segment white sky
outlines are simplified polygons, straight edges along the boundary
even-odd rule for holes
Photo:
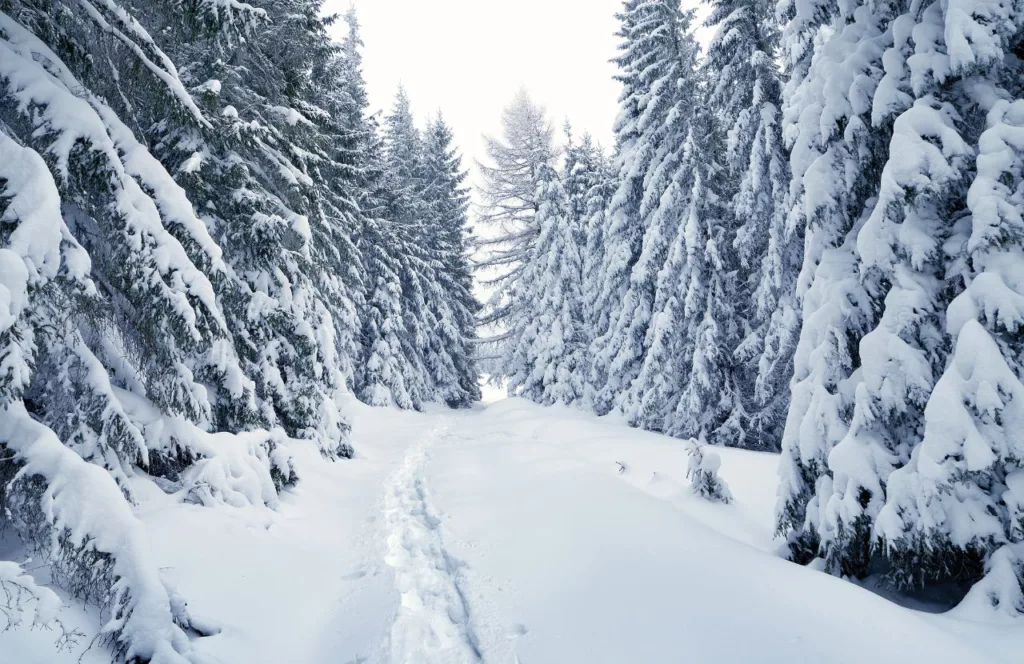
[[[608,149],[613,146],[612,129],[620,86],[613,78],[615,67],[610,61],[617,53],[615,13],[622,7],[622,0],[327,0],[325,10],[343,12],[354,3],[361,23],[364,46],[364,72],[373,109],[389,110],[399,83],[405,86],[420,124],[440,109],[453,129],[468,169],[475,159],[484,159],[482,133],[500,134],[500,112],[521,85],[527,87],[536,101],[546,107],[557,130],[568,117],[576,134],[588,131]],[[337,38],[343,37],[344,26],[339,24]]]
[[[364,71],[373,108],[389,110],[398,84],[404,84],[420,122],[440,109],[453,129],[468,168],[474,158],[483,158],[482,133],[500,133],[500,111],[522,85],[546,108],[557,127],[569,116],[577,133],[588,130],[610,149],[619,86],[612,78],[615,68],[609,61],[616,54],[615,17],[622,0],[353,0],[363,28]],[[350,6],[350,0],[328,0],[327,11],[344,11]]]

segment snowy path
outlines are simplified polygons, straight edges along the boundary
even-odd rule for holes
[[[785,562],[776,555],[772,534],[776,456],[723,449],[723,473],[737,501],[730,506],[712,505],[693,498],[688,489],[685,452],[679,442],[565,408],[545,409],[513,398],[468,412],[403,413],[351,405],[359,458],[343,463],[324,463],[312,445],[295,449],[302,483],[283,497],[280,510],[213,508],[174,503],[154,486],[138,486],[139,514],[148,525],[157,561],[188,601],[193,614],[220,624],[220,634],[195,641],[202,654],[219,664],[614,664],[651,663],[908,664],[1011,664],[1024,649],[1024,624],[979,624],[902,608],[850,583]],[[54,655],[45,632],[0,633],[0,664],[71,664],[81,651]],[[84,664],[110,661],[97,649],[81,659]],[[80,626],[94,631],[97,618],[77,612]]]
[[[459,578],[459,563],[446,552],[441,531],[441,521],[432,508],[424,474],[427,450],[446,437],[450,420],[445,418],[407,453],[400,468],[388,482],[385,503],[387,542],[386,563],[393,568],[396,586],[401,598],[400,607],[391,631],[390,660],[393,664],[417,663],[470,664],[481,662]]]

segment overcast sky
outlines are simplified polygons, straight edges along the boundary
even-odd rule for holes
[[[622,0],[517,0],[501,3],[490,0],[354,0],[363,30],[365,75],[373,108],[390,108],[398,84],[404,84],[420,122],[440,109],[453,127],[467,162],[482,155],[481,133],[499,133],[501,109],[520,86],[526,86],[537,101],[545,106],[558,126],[568,116],[579,131],[588,130],[606,145],[611,146],[611,128],[616,112],[618,85],[612,78],[614,66],[608,61],[616,55],[615,14]],[[350,5],[350,0],[328,0],[328,10],[345,11]]]
[[[613,80],[617,24],[614,15],[623,4],[618,0],[327,0],[327,10],[342,12],[354,3],[362,26],[364,47],[364,71],[373,108],[389,110],[398,84],[404,84],[420,122],[440,109],[454,130],[468,167],[483,156],[482,133],[500,133],[500,111],[522,85],[546,108],[557,127],[568,117],[577,133],[588,131],[609,149],[612,145],[612,125],[617,111],[618,83]]]

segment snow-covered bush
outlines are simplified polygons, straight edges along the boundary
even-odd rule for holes
[[[190,639],[182,627],[187,614],[172,611],[171,596],[150,556],[144,530],[114,479],[106,470],[88,462],[66,447],[49,428],[32,419],[21,404],[9,404],[0,417],[0,450],[5,450],[6,466],[17,468],[9,482],[5,476],[2,508],[5,520],[23,539],[31,552],[50,564],[53,578],[75,596],[103,607],[106,619],[99,637],[118,658],[130,661],[158,660],[186,664],[194,661]]]
[[[687,476],[691,481],[691,486],[694,494],[708,501],[729,504],[732,500],[732,495],[726,483],[718,474],[721,464],[721,459],[719,454],[708,446],[694,439],[690,439],[684,443],[688,458]]]
[[[28,627],[56,631],[55,645],[57,652],[77,646],[84,634],[77,630],[69,630],[62,621],[59,614],[63,604],[59,597],[50,589],[37,584],[34,578],[24,571],[22,566],[14,562],[0,561],[0,616],[5,622],[0,628],[0,634],[12,629]]]

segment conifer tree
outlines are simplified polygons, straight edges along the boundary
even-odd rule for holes
[[[878,499],[865,510],[891,564],[890,578],[901,588],[946,581],[973,582],[984,576],[967,601],[1015,615],[1024,612],[1024,543],[1022,448],[1016,430],[1022,411],[1024,367],[1019,358],[1021,289],[1017,281],[1024,230],[1020,211],[1024,163],[1024,110],[1020,60],[1014,56],[1024,18],[1019,9],[980,1],[962,13],[936,1],[913,6],[894,19],[894,42],[887,53],[886,74],[873,101],[876,118],[895,117],[890,161],[886,164],[879,201],[859,245],[866,264],[893,275],[881,321],[863,350],[867,371],[858,400],[858,425],[843,443],[846,448],[834,471],[846,481],[845,494],[837,484],[835,502],[847,506],[846,494],[862,485]],[[864,456],[883,458],[870,476],[852,471]]]
[[[579,251],[580,231],[569,211],[569,201],[559,175],[551,166],[542,166],[538,174],[538,211],[536,217],[540,232],[520,280],[524,301],[516,303],[511,330],[517,340],[504,360],[504,365],[512,369],[508,386],[509,391],[543,404],[575,402],[583,396],[583,370],[586,365],[586,353],[581,286],[582,264]]]
[[[522,289],[518,283],[539,231],[535,218],[540,203],[536,200],[538,175],[542,166],[553,166],[556,156],[552,128],[544,108],[537,105],[523,88],[503,111],[502,120],[503,134],[501,138],[485,137],[489,163],[478,165],[482,178],[480,192],[484,204],[477,218],[485,230],[476,241],[481,256],[476,265],[479,283],[493,292],[485,303],[478,323],[492,335],[484,340],[488,355],[500,357],[507,352],[507,346],[519,342],[510,330],[516,302]],[[492,380],[501,380],[506,369],[497,364],[491,369]]]
[[[464,407],[480,399],[479,374],[475,361],[476,315],[481,307],[473,293],[473,279],[469,261],[469,193],[464,185],[467,175],[462,169],[461,158],[454,145],[454,135],[439,113],[427,128],[424,152],[424,193],[429,215],[428,237],[440,263],[435,272],[445,315],[438,330],[443,350],[450,356],[454,373],[436,376],[442,397],[449,405]]]
[[[832,493],[832,476],[828,466],[829,453],[846,434],[852,421],[856,373],[860,366],[859,341],[872,327],[877,315],[870,296],[871,283],[861,282],[856,251],[857,234],[868,212],[867,205],[878,189],[879,158],[887,153],[885,134],[872,128],[870,103],[861,90],[871,90],[883,74],[881,59],[887,37],[887,20],[869,3],[833,6],[786,3],[780,8],[788,20],[783,35],[783,61],[790,76],[783,93],[783,133],[791,150],[790,229],[805,228],[805,252],[796,290],[802,301],[802,327],[794,358],[792,393],[783,437],[777,517],[777,532],[788,536],[793,559],[805,562],[818,555],[825,504]],[[822,26],[827,26],[821,41],[814,41]]]
[[[410,101],[404,89],[400,88],[396,95],[394,106],[384,122],[385,180],[387,191],[387,214],[395,232],[395,241],[401,248],[396,255],[401,292],[404,329],[401,341],[406,360],[405,379],[414,407],[421,408],[423,404],[437,399],[434,377],[438,372],[453,371],[445,362],[449,359],[438,345],[434,332],[439,326],[437,314],[431,307],[432,263],[436,258],[436,252],[429,239],[429,216],[424,196],[423,139],[414,122]]]
[[[168,131],[161,144],[162,159],[172,167],[222,248],[230,268],[229,281],[220,286],[244,372],[253,379],[262,423],[285,428],[289,435],[317,440],[327,456],[348,454],[348,426],[340,412],[340,398],[352,370],[350,355],[354,350],[355,300],[359,287],[352,271],[358,260],[347,238],[356,224],[351,184],[332,177],[343,171],[328,125],[327,111],[316,103],[329,104],[330,88],[324,72],[338,52],[319,13],[320,3],[284,0],[268,4],[245,38],[178,42],[168,38],[168,46],[183,63],[185,80],[214,120],[209,131]],[[288,50],[277,49],[282,42],[294,45]]]
[[[689,31],[694,12],[681,10],[678,0],[627,0],[620,15],[620,54],[616,60],[623,89],[620,98],[620,112],[615,129],[619,183],[611,202],[603,235],[605,256],[596,309],[608,311],[608,329],[598,330],[592,349],[593,361],[590,378],[593,390],[593,406],[600,414],[610,411],[641,370],[645,340],[653,311],[657,278],[679,224],[679,209],[661,206],[662,196],[671,185],[687,132],[689,111],[698,95],[695,74],[698,47]],[[642,415],[637,413],[635,394],[626,407],[634,424],[642,425]]]
[[[599,146],[595,146],[591,157],[586,162],[591,172],[587,179],[592,184],[586,195],[586,202],[580,226],[584,235],[583,252],[583,283],[585,318],[588,322],[588,334],[591,344],[597,331],[607,329],[610,312],[599,306],[598,293],[603,270],[605,247],[604,231],[606,227],[607,212],[616,188],[616,173],[608,156]],[[590,371],[588,367],[586,379],[587,402],[592,403],[591,394],[592,388],[589,378]]]
[[[716,161],[723,142],[709,113],[705,111],[695,116],[687,143],[686,159],[693,183],[687,199],[682,235],[686,249],[686,256],[680,281],[684,334],[680,353],[683,383],[675,410],[666,425],[666,432],[675,436],[705,440],[718,444],[744,447],[747,424],[732,352],[742,335],[736,279],[738,261],[735,253],[729,250],[736,236],[737,219],[728,206],[730,186],[724,168]]]
[[[252,390],[233,351],[229,326],[212,282],[227,270],[220,251],[183,191],[135,132],[160,107],[167,126],[207,129],[211,121],[182,84],[177,67],[138,20],[139,14],[110,0],[100,4],[7,2],[0,15],[0,214],[4,224],[3,376],[0,389],[1,527],[11,527],[32,551],[46,558],[71,595],[101,605],[110,617],[103,634],[115,657],[147,661],[159,655],[171,662],[193,661],[187,612],[158,574],[128,501],[132,489],[123,481],[139,467],[162,474],[178,452],[166,438],[142,425],[154,413],[176,432],[190,462],[197,461],[190,444],[220,422],[220,406],[239,413],[252,410]]]
[[[792,371],[792,354],[799,329],[795,298],[795,278],[802,249],[802,237],[786,227],[786,195],[789,183],[788,157],[781,139],[781,78],[775,60],[779,38],[773,3],[760,0],[715,0],[705,25],[717,27],[702,66],[709,78],[709,96],[706,103],[725,142],[723,165],[732,193],[725,207],[739,222],[730,252],[735,252],[738,258],[735,300],[751,331],[736,350],[737,384],[743,387],[740,398],[749,420],[745,427],[746,446],[768,449],[778,449],[788,405],[788,381]]]

